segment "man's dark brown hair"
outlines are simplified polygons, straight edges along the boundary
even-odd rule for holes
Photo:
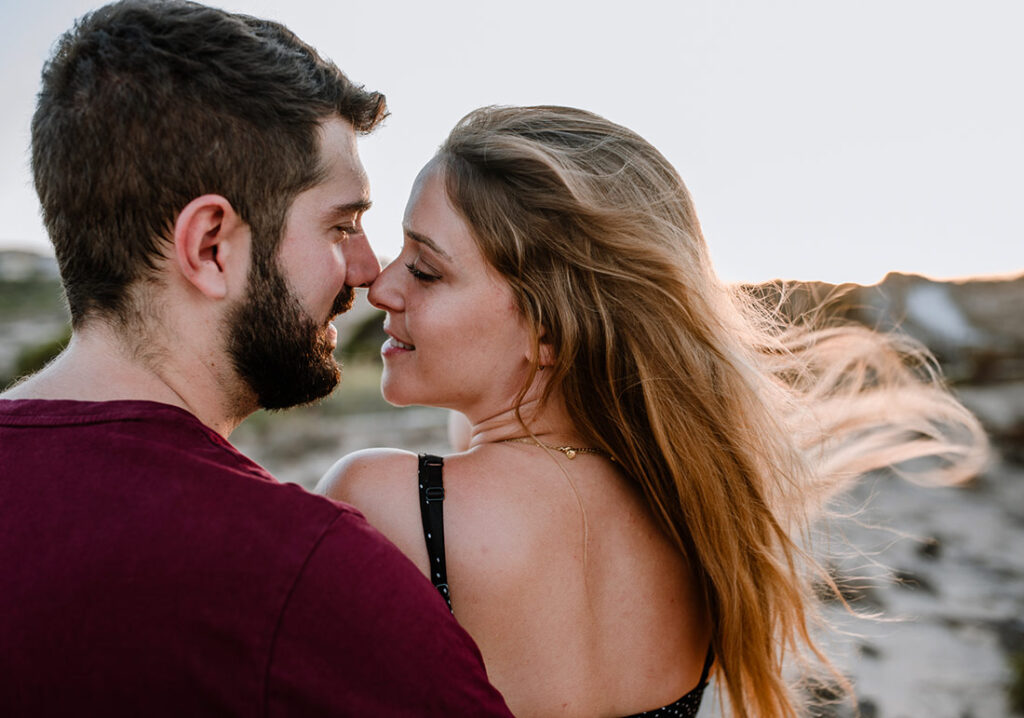
[[[93,314],[125,323],[133,309],[129,289],[135,282],[154,275],[178,212],[194,198],[208,192],[223,195],[252,229],[254,261],[266,263],[275,255],[287,210],[296,195],[320,180],[318,123],[339,114],[359,132],[370,132],[386,114],[385,97],[352,84],[338,69],[280,24],[177,0],[123,0],[103,7],[83,17],[61,38],[45,68],[32,127],[32,166],[46,226],[54,245],[74,326]]]

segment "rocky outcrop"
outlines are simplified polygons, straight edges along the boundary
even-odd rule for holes
[[[1024,379],[1024,275],[1012,279],[939,282],[912,275],[889,274],[882,283],[860,290],[861,304],[858,319],[869,325],[887,328],[898,327],[921,341],[937,355],[950,379],[956,383],[987,384]]]
[[[1014,278],[969,280],[942,282],[915,275],[891,273],[879,284],[867,286],[849,284],[835,285],[819,282],[772,282],[747,287],[771,305],[779,305],[787,316],[808,318],[819,314],[856,321],[877,329],[902,331],[919,340],[935,353],[950,380],[956,383],[987,384],[1024,379],[1024,274]]]

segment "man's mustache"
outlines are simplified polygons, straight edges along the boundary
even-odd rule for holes
[[[345,285],[334,301],[331,310],[332,317],[349,311],[352,307],[355,295],[352,287]]]

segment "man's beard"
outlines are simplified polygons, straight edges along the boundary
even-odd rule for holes
[[[334,348],[328,334],[328,319],[351,308],[354,291],[347,285],[336,298],[329,316],[320,325],[302,309],[298,299],[290,290],[274,259],[254,259],[246,297],[232,309],[227,319],[228,351],[237,374],[255,395],[259,406],[266,409],[281,409],[313,402],[327,396],[336,388],[341,378],[340,368],[333,355]]]

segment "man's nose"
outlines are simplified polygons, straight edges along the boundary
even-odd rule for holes
[[[369,286],[381,271],[379,261],[364,233],[349,239],[344,248],[344,253],[347,267],[345,284],[354,287],[362,287]]]

